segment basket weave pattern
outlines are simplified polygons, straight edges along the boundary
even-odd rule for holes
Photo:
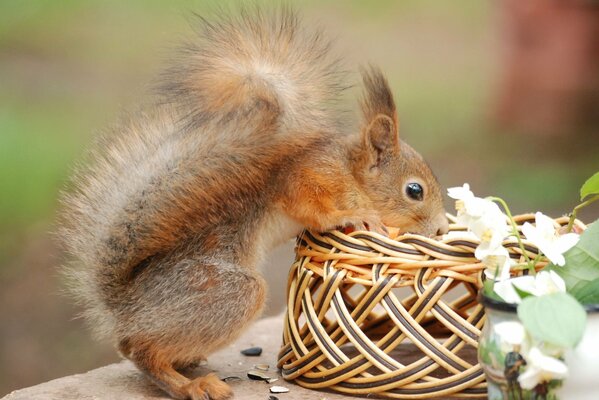
[[[337,231],[320,234],[306,232],[298,239],[296,260],[291,269],[288,284],[288,307],[285,322],[283,342],[278,363],[284,378],[309,388],[320,389],[326,388],[352,394],[375,394],[379,396],[404,399],[420,399],[456,397],[486,398],[486,386],[483,373],[476,359],[477,340],[484,321],[484,310],[476,299],[485,266],[474,258],[474,249],[480,244],[455,224],[455,218],[450,216],[450,231],[457,232],[441,241],[410,234],[401,235],[393,239],[369,232],[354,232],[347,234]],[[516,240],[504,242],[512,258],[519,259],[523,256]],[[524,240],[527,256],[535,258],[538,249]],[[534,215],[528,214],[515,217],[517,223],[534,222]],[[565,217],[555,221],[562,226],[568,222]]]

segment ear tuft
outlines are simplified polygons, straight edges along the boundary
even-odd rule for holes
[[[398,126],[396,109],[392,93],[385,77],[378,67],[371,66],[367,69],[362,69],[362,76],[364,88],[364,93],[361,105],[363,115],[366,124],[370,124],[377,116],[381,114],[391,118],[395,126]]]

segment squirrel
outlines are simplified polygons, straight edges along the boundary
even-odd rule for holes
[[[322,231],[349,226],[386,235],[386,225],[425,235],[444,234],[448,226],[438,182],[423,158],[399,137],[396,107],[387,80],[374,66],[363,70],[362,126],[344,129],[338,102],[347,82],[338,60],[332,55],[331,42],[319,31],[302,27],[295,12],[282,9],[271,13],[257,10],[199,20],[198,32],[161,76],[157,98],[116,126],[91,152],[92,163],[76,172],[71,191],[63,196],[62,227],[60,233],[67,250],[79,261],[67,268],[73,290],[83,304],[89,324],[102,336],[111,337],[121,355],[131,361],[172,398],[223,400],[232,396],[231,388],[214,374],[188,379],[180,371],[197,363],[235,339],[259,315],[265,300],[266,286],[258,267],[269,250],[307,229]]]

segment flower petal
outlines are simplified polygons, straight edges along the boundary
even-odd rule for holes
[[[525,339],[526,333],[524,326],[520,322],[514,321],[506,321],[498,323],[493,327],[495,332],[498,336],[501,342],[504,343],[515,346],[516,345],[521,345]]]
[[[509,234],[506,218],[497,205],[489,200],[479,199],[484,202],[475,207],[471,207],[467,211],[469,215],[473,217],[472,221],[468,224],[468,228],[477,235],[481,239],[486,236],[489,236],[493,238],[492,240],[500,242]]]
[[[563,280],[558,274],[553,271],[541,271],[535,276],[534,289],[534,293],[536,296],[540,296],[553,293],[561,292],[565,292],[566,288]]]
[[[467,198],[473,198],[474,196],[473,192],[471,190],[470,192],[470,187],[468,183],[463,183],[465,184],[461,187],[456,187],[448,188],[447,190],[449,198],[450,197],[457,200],[463,200]]]
[[[511,283],[512,279],[500,281],[495,282],[494,287],[494,292],[502,298],[506,302],[512,304],[519,304],[522,300],[516,291]]]
[[[558,266],[564,266],[565,264],[565,259],[561,252],[557,251],[558,250],[552,247],[548,248],[547,247],[543,248],[542,249],[539,245],[539,248],[552,263]]]
[[[566,263],[563,254],[577,243],[580,237],[577,234],[571,233],[560,236],[557,231],[555,221],[542,213],[538,212],[535,215],[536,226],[533,227],[530,223],[525,223],[522,227],[522,231],[526,238],[528,240],[538,247],[541,252],[554,264],[562,266]]]
[[[481,244],[475,251],[475,255],[478,259],[482,259],[484,265],[486,266],[485,273],[488,279],[502,281],[510,278],[510,271],[512,264],[508,251],[503,247],[501,246],[494,249],[488,249]]]
[[[541,371],[537,368],[533,366],[527,366],[524,372],[518,376],[518,381],[521,387],[526,390],[531,390],[535,388],[540,382],[541,376]]]
[[[547,380],[552,379],[558,379],[566,377],[568,374],[568,369],[566,364],[559,359],[543,354],[541,350],[536,347],[532,347],[526,357],[528,362],[533,366],[541,370],[541,373]]]
[[[556,250],[563,254],[564,253],[569,250],[577,244],[580,238],[578,234],[574,233],[569,233],[563,235],[558,238],[554,244]]]
[[[489,207],[487,203],[491,201],[476,197],[471,197],[473,198],[468,198],[464,199],[464,203],[465,211],[470,216],[478,218],[482,217],[488,208]]]
[[[552,357],[544,357],[543,375],[548,379],[560,379],[564,378],[568,376],[568,368],[566,364],[560,360]]]
[[[535,222],[537,230],[541,232],[551,233],[553,235],[555,232],[555,224],[553,219],[547,216],[540,212],[535,213]]]
[[[553,357],[547,356],[537,347],[532,347],[528,353],[524,354],[527,364],[525,371],[519,376],[518,381],[523,389],[531,390],[540,383],[554,379],[561,379],[567,377],[568,373],[568,369],[565,363],[558,359]]]
[[[529,222],[525,222],[522,226],[521,229],[526,239],[537,246],[539,246],[538,242],[542,242],[542,238],[541,237],[538,233],[536,228],[531,224]]]
[[[552,279],[553,283],[560,293],[561,292],[566,292],[566,284],[564,280],[554,271],[549,271],[549,272],[551,276],[551,281]]]
[[[510,282],[521,291],[535,295],[536,295],[535,290],[536,289],[535,284],[535,277],[530,275],[524,275],[526,276],[521,276],[510,279]]]

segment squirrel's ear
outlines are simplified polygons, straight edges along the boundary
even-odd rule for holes
[[[364,95],[361,104],[362,111],[364,119],[363,138],[364,147],[371,153],[372,165],[378,165],[387,156],[399,151],[400,142],[399,140],[397,115],[393,97],[387,81],[381,71],[375,67],[371,67],[362,71],[364,87]]]
[[[389,117],[385,115],[379,114],[363,132],[363,144],[365,149],[370,153],[370,157],[372,161],[371,166],[377,166],[386,158],[399,150],[399,137],[393,120]]]
[[[366,126],[372,125],[376,118],[381,115],[389,117],[392,121],[397,135],[398,121],[395,103],[390,87],[386,79],[380,70],[372,65],[368,69],[362,69],[362,76],[364,88],[364,92],[361,105],[364,121]]]

